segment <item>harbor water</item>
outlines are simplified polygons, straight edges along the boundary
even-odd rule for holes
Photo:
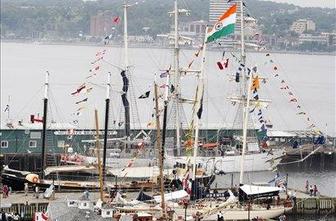
[[[119,69],[112,65],[123,66],[123,49],[113,47],[93,46],[51,45],[19,43],[6,43],[1,43],[2,60],[1,71],[2,77],[1,110],[5,109],[9,95],[10,97],[10,119],[28,121],[30,114],[42,113],[41,102],[46,71],[50,72],[50,101],[51,119],[58,122],[71,122],[75,119],[74,114],[79,107],[74,103],[85,97],[69,95],[84,82],[88,83],[93,89],[78,120],[80,128],[93,128],[93,108],[97,107],[101,116],[103,115],[105,96],[105,84],[108,72],[112,72],[111,122],[115,121],[119,122],[123,117],[121,111],[122,104],[120,94],[122,83]],[[264,111],[265,116],[272,122],[275,130],[304,130],[313,123],[326,133],[335,136],[335,60],[335,55],[315,55],[271,53],[269,57],[262,53],[247,53],[247,61],[249,65],[258,65],[260,76],[265,77],[266,83],[261,85],[258,96],[273,101]],[[206,90],[201,124],[201,128],[213,128],[230,127],[237,113],[237,105],[233,105],[227,98],[236,94],[237,83],[232,79],[239,65],[229,51],[224,55],[229,58],[229,68],[224,70],[219,70],[216,64],[222,57],[223,51],[207,51],[205,68],[206,80]],[[170,49],[147,48],[130,48],[129,54],[132,76],[130,94],[131,104],[137,103],[136,107],[131,105],[132,127],[145,127],[152,121],[153,105],[152,99],[136,99],[145,92],[152,89],[155,74],[159,75],[163,69],[168,69],[172,62],[172,53]],[[196,86],[196,77],[189,74],[182,77],[181,82],[182,98],[193,99]],[[285,80],[307,116],[297,115],[296,104],[291,103],[288,96],[281,88],[280,80]],[[96,53],[106,49],[104,61],[99,64],[100,69],[95,77],[86,78],[92,74],[89,70],[97,66],[91,64],[96,58]],[[185,69],[194,58],[193,53],[198,49],[181,51],[180,62]],[[191,104],[185,104],[183,118],[185,128],[191,115]],[[200,63],[196,58],[190,69],[199,69]],[[157,78],[160,85],[165,83],[165,79]],[[3,122],[7,118],[7,114],[1,113]],[[274,77],[274,66],[276,66],[278,77]],[[311,122],[306,122],[305,117],[309,117]],[[169,121],[167,126],[173,126]]]

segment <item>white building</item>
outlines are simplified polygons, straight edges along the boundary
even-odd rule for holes
[[[235,27],[236,32],[239,32],[240,28],[240,19],[241,13],[240,0],[231,0],[228,4],[228,1],[226,0],[210,0],[209,5],[209,22],[211,26],[215,24],[215,23],[222,14],[230,8],[233,4],[237,4],[237,14],[236,29]]]
[[[299,34],[302,34],[303,32],[310,31],[314,31],[316,30],[316,26],[314,22],[312,20],[308,19],[300,19],[294,22],[293,23],[290,29],[290,30],[295,32]]]
[[[299,37],[299,43],[301,44],[309,42],[315,42],[319,44],[323,44],[327,45],[328,43],[328,36],[324,35],[319,35],[305,34],[301,34]]]
[[[220,16],[232,6],[232,5],[237,4],[237,13],[235,29],[235,34],[236,36],[240,34],[241,20],[241,1],[239,0],[232,0],[229,2],[226,0],[210,0],[209,5],[209,26],[213,26]],[[254,34],[259,33],[260,35],[260,31],[257,27],[257,22],[254,18],[247,16],[247,13],[245,9],[244,12],[244,21],[245,21],[244,25],[245,35],[248,36],[253,36]]]

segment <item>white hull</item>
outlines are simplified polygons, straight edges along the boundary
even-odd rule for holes
[[[277,150],[271,155],[267,153],[262,153],[246,154],[244,161],[244,172],[261,171],[273,170],[280,162],[280,159],[276,160],[271,160],[277,158],[282,155],[282,150]],[[231,173],[240,172],[240,163],[242,158],[240,154],[239,156],[210,157],[198,157],[196,161],[197,163],[201,163],[209,169],[214,168],[215,165],[216,170],[220,170],[226,173]],[[188,162],[188,157],[181,157],[179,158],[174,158],[175,162],[184,163]]]
[[[259,171],[264,171],[271,170],[279,164],[280,160],[276,160],[272,161],[272,159],[275,159],[282,155],[282,150],[274,150],[273,155],[266,153],[253,153],[245,155],[244,166],[244,172]],[[198,157],[196,162],[201,164],[208,169],[211,170],[215,167],[217,170],[221,170],[228,173],[240,172],[240,167],[241,155],[237,155],[233,156],[213,157]],[[132,159],[130,158],[107,158],[106,162],[108,167],[113,168],[125,168],[129,163]],[[186,164],[189,162],[191,162],[189,157],[175,157],[167,156],[165,162],[165,168],[172,168],[177,162]],[[135,160],[132,165],[134,167],[147,166],[151,165],[152,166],[156,163],[155,159],[140,158]],[[85,157],[87,162],[95,162],[97,158],[93,157]]]
[[[222,214],[224,218],[224,220],[250,220],[254,218],[265,219],[269,219],[278,217],[283,214],[284,214],[285,210],[284,207],[275,207],[268,210],[266,208],[262,208],[254,209],[250,211],[243,209],[234,208],[232,209],[225,209],[221,211]],[[207,217],[205,217],[201,220],[206,220],[210,221],[217,220],[217,214],[214,214]]]

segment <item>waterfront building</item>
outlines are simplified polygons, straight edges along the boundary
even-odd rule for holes
[[[106,11],[104,12],[99,12],[97,15],[91,16],[90,21],[90,35],[96,37],[104,37],[113,33],[114,27],[113,17],[111,13],[112,12]]]
[[[236,34],[238,32],[239,34],[240,30],[240,21],[241,11],[240,4],[240,0],[231,0],[230,2],[221,0],[210,0],[209,3],[209,23],[212,27],[213,26],[220,16],[226,11],[234,4],[237,4],[237,18],[235,30]]]
[[[299,37],[299,43],[301,44],[309,42],[317,42],[315,43],[320,44],[327,45],[328,43],[328,35],[321,35],[323,34],[318,35],[306,34],[301,34]]]
[[[316,25],[312,20],[308,19],[300,19],[296,21],[291,25],[291,26],[290,30],[295,32],[299,34],[302,34],[303,32],[312,31],[314,32],[316,29]]]

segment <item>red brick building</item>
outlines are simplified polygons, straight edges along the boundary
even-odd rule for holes
[[[104,37],[111,34],[113,30],[113,27],[116,25],[114,21],[113,20],[114,16],[108,11],[104,11],[106,12],[100,12],[96,15],[95,16],[91,16],[90,21],[90,34],[91,36],[100,37]]]

